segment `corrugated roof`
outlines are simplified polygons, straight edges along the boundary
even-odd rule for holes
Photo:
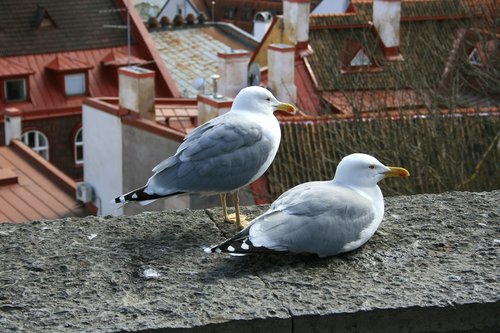
[[[34,73],[34,71],[30,68],[22,65],[14,61],[8,59],[2,58],[0,58],[0,76],[4,76],[5,77],[9,76],[30,75]]]
[[[211,81],[209,77],[218,72],[217,63],[217,52],[228,52],[234,49],[245,49],[251,51],[243,44],[221,33],[215,27],[204,27],[169,30],[164,31],[160,30],[152,32],[151,35],[169,72],[176,83],[180,92],[183,97],[194,97],[198,94],[193,84],[195,79],[200,78],[204,78],[207,84],[206,90],[211,92]]]
[[[91,97],[110,96],[118,96],[117,74],[115,70],[103,68],[101,62],[106,59],[110,52],[114,50],[119,53],[126,53],[127,46],[113,48],[95,49],[57,53],[51,53],[0,58],[0,61],[14,63],[19,67],[34,74],[29,77],[29,89],[30,99],[26,102],[14,103],[9,103],[9,106],[15,106],[20,108],[25,112],[29,112],[33,110],[48,110],[56,108],[59,109],[67,107],[79,107],[82,100],[88,96],[66,98],[64,88],[59,85],[59,81],[53,78],[54,72],[46,70],[47,66],[53,65],[61,69],[74,69],[75,65],[83,70],[87,67],[92,67],[88,70],[89,76],[89,92]],[[157,96],[165,96],[165,92],[160,87],[156,87]],[[137,56],[140,52],[136,45],[132,45],[132,54]],[[0,98],[0,110],[6,107],[4,100]],[[9,71],[9,69],[0,67],[0,72]],[[66,59],[80,59],[75,62],[70,62]],[[56,63],[55,59],[63,60]]]
[[[13,145],[0,147],[0,222],[23,222],[42,219],[54,219],[69,216],[86,216],[85,210],[74,197],[74,193],[69,193],[65,187],[46,174],[50,171],[38,163],[50,164],[43,159],[35,161],[36,155],[30,148],[22,149],[23,143],[17,142]],[[9,178],[9,181],[2,183],[1,180]]]
[[[90,64],[83,59],[79,59],[78,57],[72,57],[66,54],[56,54],[55,58],[48,64],[45,67],[52,70],[59,71],[85,70],[90,69],[94,66]]]

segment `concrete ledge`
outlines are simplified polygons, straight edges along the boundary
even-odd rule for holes
[[[387,198],[385,219],[376,235],[358,251],[332,258],[320,259],[314,257],[280,255],[236,257],[203,254],[202,247],[218,242],[234,232],[233,226],[221,222],[220,209],[170,211],[140,214],[132,217],[90,217],[0,225],[0,332],[274,332],[500,332],[500,318],[498,252],[500,244],[500,190],[486,193],[455,192],[436,195],[424,195]],[[260,207],[244,207],[244,212],[253,217],[266,208]]]

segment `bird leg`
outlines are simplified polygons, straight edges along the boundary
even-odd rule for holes
[[[237,191],[233,193],[232,192],[232,197],[233,203],[235,207],[235,213],[229,214],[227,213],[227,209],[226,194],[220,194],[222,208],[223,212],[224,220],[225,222],[234,223],[240,228],[244,228],[248,224],[246,216],[240,214],[239,198],[238,191]]]
[[[225,222],[229,222],[232,223],[232,222],[229,217],[227,211],[226,194],[227,193],[221,193],[220,196],[221,204],[223,213],[223,217]]]

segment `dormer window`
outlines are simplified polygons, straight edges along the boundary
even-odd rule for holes
[[[478,48],[474,48],[469,54],[468,59],[469,63],[473,65],[482,65],[482,63],[481,58],[477,49]]]
[[[88,70],[94,67],[84,60],[65,54],[58,54],[55,58],[46,65],[46,68],[54,73],[57,81],[58,81],[64,91],[65,96],[82,96],[87,94],[88,90],[87,86],[88,84]]]
[[[366,54],[362,49],[359,49],[359,50],[354,57],[350,62],[350,66],[353,67],[366,66],[370,66],[371,64],[371,62],[369,58]]]
[[[86,91],[86,80],[85,73],[76,73],[74,74],[68,74],[64,75],[64,80],[65,92],[66,96],[78,96],[85,95]]]
[[[26,78],[17,78],[15,79],[8,79],[4,80],[4,94],[6,102],[13,102],[26,101],[27,99]]]
[[[38,6],[36,10],[35,16],[35,20],[34,24],[35,28],[57,28],[57,26],[55,22],[50,15],[46,9],[40,6]]]
[[[377,72],[383,70],[376,62],[371,54],[367,52],[365,47],[359,42],[355,40],[348,39],[344,43],[342,50],[339,54],[340,59],[340,72],[346,74],[346,73],[369,72]]]

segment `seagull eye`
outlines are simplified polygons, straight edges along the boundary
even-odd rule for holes
[[[271,98],[269,97],[266,98],[267,101],[271,101]]]
[[[371,165],[370,164],[369,169],[373,169],[376,167],[373,165]]]

